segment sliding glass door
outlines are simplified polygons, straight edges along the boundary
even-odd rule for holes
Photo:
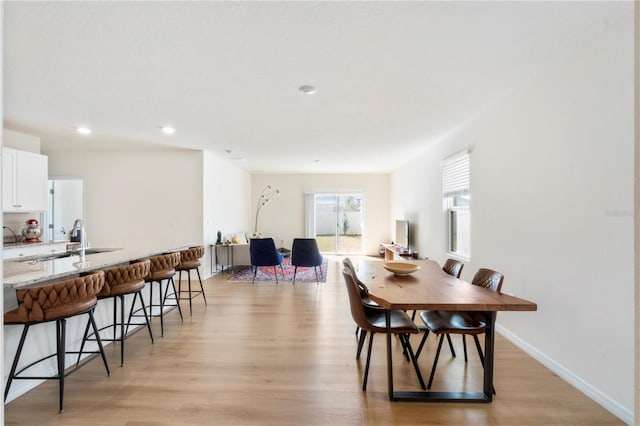
[[[357,254],[363,252],[363,218],[364,196],[360,194],[314,194],[314,226],[313,230],[321,252],[337,254]]]

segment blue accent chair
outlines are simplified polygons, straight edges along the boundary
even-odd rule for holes
[[[273,238],[252,238],[249,243],[251,264],[252,268],[254,268],[253,282],[255,283],[255,278],[259,267],[264,266],[273,266],[276,280],[278,284],[278,276],[276,266],[280,266],[283,278],[284,278],[284,272],[282,265],[284,258],[277,250]]]
[[[317,284],[319,284],[318,273],[318,266],[322,277],[322,270],[323,258],[320,253],[315,238],[294,238],[292,246],[291,257],[291,264],[295,267],[294,269],[293,284],[295,284],[295,279],[298,267],[313,267],[316,277]]]

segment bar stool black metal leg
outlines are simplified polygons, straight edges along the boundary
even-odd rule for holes
[[[162,289],[162,280],[160,280],[159,282],[158,280],[159,290],[159,297],[160,313],[159,318],[160,316],[161,330],[161,337],[165,336],[164,335],[163,327],[164,309],[164,299]],[[168,282],[167,284],[167,289],[168,287]]]
[[[64,318],[56,321],[56,337],[57,361],[59,385],[59,413],[63,413],[63,398],[64,392],[65,370],[65,356],[66,348],[65,350],[66,328],[66,321]]]
[[[133,315],[135,304],[137,299],[139,298],[141,306],[141,310],[143,311],[144,316],[146,325],[153,345],[154,339],[150,323],[150,313],[148,314],[146,310],[145,303],[142,294],[141,290],[134,293],[134,299],[132,303],[125,332],[125,337],[128,333],[128,331],[130,324],[131,318]]]
[[[103,362],[108,376],[110,376],[110,372],[106,356],[99,333],[98,328],[95,321],[94,315],[93,315],[95,307],[88,312],[89,316],[89,320],[92,326]]]
[[[124,357],[125,335],[124,312],[125,312],[124,295],[120,295],[120,296],[114,299],[114,307],[117,302],[118,298],[120,301],[121,320],[120,323],[120,346],[121,362],[120,366],[123,367],[124,361]],[[115,328],[114,330],[114,341],[115,339]],[[114,323],[116,320],[114,314]]]
[[[12,381],[13,381],[19,360],[26,338],[30,325],[24,325],[22,334],[19,343],[17,350],[8,378],[4,394],[4,400],[6,401]]]
[[[173,290],[175,299],[176,301],[176,305],[178,309],[181,320],[183,323],[183,315],[179,301],[179,297],[177,292],[176,290],[175,283],[172,276],[169,278],[169,282],[167,285],[166,292],[168,292],[169,288],[169,284],[170,284]],[[165,296],[166,298],[166,294],[165,292]]]
[[[189,302],[190,316],[192,316],[192,292],[191,287],[190,270],[187,271],[188,279],[188,292]]]
[[[196,268],[196,273],[197,271],[198,278],[200,285],[202,295],[204,300],[205,306],[207,306],[207,302],[205,293],[201,277],[200,273],[198,268]]]

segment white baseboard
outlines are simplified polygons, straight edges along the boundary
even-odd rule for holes
[[[563,379],[617,417],[628,425],[632,425],[634,421],[633,411],[624,407],[607,395],[584,380],[562,365],[556,362],[545,354],[541,352],[500,325],[496,323],[496,329],[501,335]]]

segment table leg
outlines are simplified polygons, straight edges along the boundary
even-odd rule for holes
[[[394,391],[393,386],[393,366],[392,359],[391,336],[391,323],[390,310],[385,310],[386,328],[386,334],[387,356],[388,390],[389,398],[391,401],[395,401]]]
[[[444,392],[422,391],[394,391],[393,384],[390,321],[390,311],[386,309],[385,313],[387,332],[387,356],[388,378],[388,387],[389,397],[391,401],[434,402],[474,402],[487,403],[492,402],[494,353],[495,331],[496,312],[485,312],[486,325],[485,336],[485,354],[483,384],[483,392]]]
[[[492,402],[493,390],[493,374],[494,358],[495,336],[495,328],[496,312],[485,312],[486,323],[485,332],[485,353],[484,370],[483,391],[488,402]]]

